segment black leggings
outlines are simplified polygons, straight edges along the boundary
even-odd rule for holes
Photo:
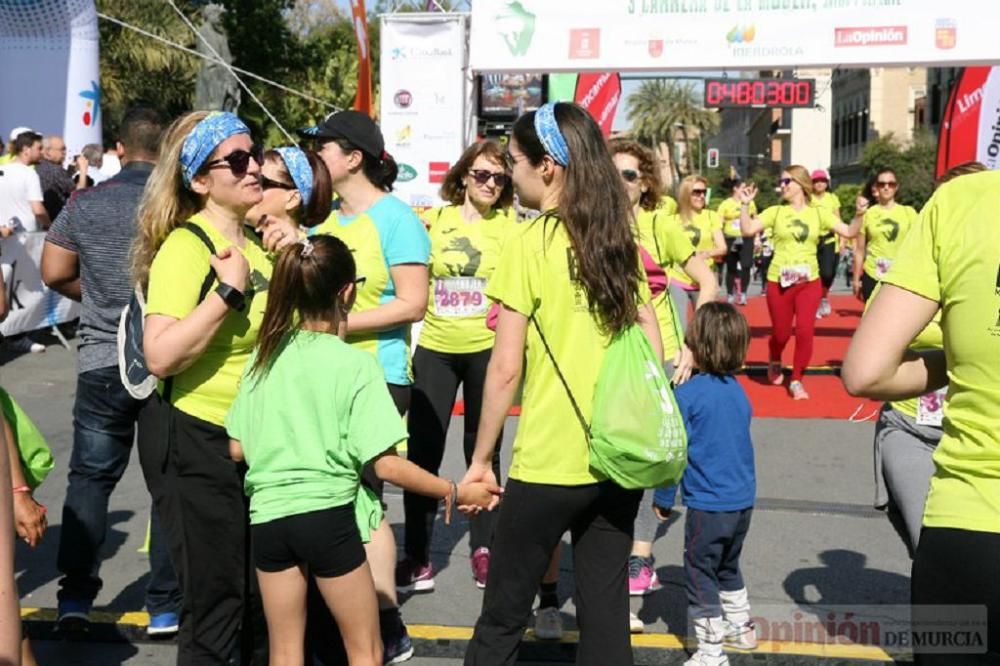
[[[748,292],[750,285],[753,262],[754,244],[752,238],[746,238],[726,237],[727,246],[725,283],[728,296],[732,296],[736,294],[735,286],[737,277],[739,277],[742,293]],[[736,244],[741,239],[742,243]]]
[[[408,459],[430,473],[437,474],[442,463],[451,416],[459,385],[463,388],[465,408],[463,444],[466,466],[471,462],[482,406],[484,383],[491,350],[461,354],[442,353],[418,346],[413,358],[414,382],[408,422],[409,426]],[[423,564],[429,563],[431,536],[439,505],[437,500],[404,491],[405,532],[405,554]],[[470,548],[472,552],[481,547],[491,547],[497,512],[482,512],[477,516],[470,518]],[[500,442],[499,438],[493,456],[493,473],[500,482]]]
[[[489,575],[481,613],[465,656],[464,666],[513,666],[537,590],[555,547],[568,529],[572,536],[575,586],[574,597],[580,634],[576,657],[577,666],[606,666],[632,663],[629,628],[629,604],[626,563],[632,544],[634,522],[642,490],[626,490],[611,482],[578,486],[562,486],[524,482],[509,479],[500,505]]]
[[[927,620],[933,622],[935,613],[940,614],[950,605],[985,606],[988,621],[987,654],[932,654],[915,652],[916,666],[950,666],[954,664],[1000,664],[1000,555],[1000,533],[980,532],[948,528],[935,528],[925,527],[921,533],[912,571],[912,591],[913,619],[918,625],[923,613],[927,613]]]
[[[866,273],[862,273],[861,280],[861,290],[863,299],[866,303],[870,298],[878,282],[878,281],[871,277]]]
[[[831,287],[834,281],[839,257],[837,250],[837,243],[827,241],[833,234],[821,237],[819,243],[817,251],[817,257],[819,268],[819,272],[821,283],[825,291]]]

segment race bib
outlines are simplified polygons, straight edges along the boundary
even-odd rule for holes
[[[449,317],[465,317],[485,314],[489,308],[489,302],[484,293],[486,282],[486,278],[474,277],[450,277],[435,279],[435,296],[436,312],[438,316]]]
[[[936,391],[920,396],[917,407],[917,425],[941,427],[943,420],[943,408],[947,394],[947,386]]]
[[[803,282],[808,282],[810,279],[810,269],[808,265],[796,265],[787,267],[781,269],[779,281],[781,287],[788,287]]]
[[[735,232],[740,233],[741,233],[741,226],[740,219],[738,218],[731,223],[732,224],[732,228]]]
[[[892,260],[885,258],[877,258],[876,261],[876,277],[880,279],[888,272],[892,265]]]

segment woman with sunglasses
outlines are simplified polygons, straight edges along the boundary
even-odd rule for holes
[[[273,252],[309,234],[330,234],[344,241],[354,254],[358,274],[366,278],[357,291],[357,299],[348,322],[347,342],[376,356],[384,372],[386,382],[401,417],[410,407],[412,376],[410,353],[410,325],[423,319],[428,302],[430,240],[427,231],[409,205],[390,193],[398,173],[398,165],[385,150],[382,132],[371,118],[360,112],[349,110],[330,114],[319,124],[302,132],[318,144],[317,152],[329,170],[333,188],[339,197],[336,208],[324,222],[304,232],[284,222],[267,220],[263,242]],[[381,629],[387,663],[399,663],[413,656],[412,642],[399,613],[395,582],[396,542],[388,521],[383,519],[365,546],[379,599]],[[384,485],[369,464],[363,472],[363,482],[382,499]]]
[[[779,183],[784,204],[768,207],[756,218],[750,216],[750,206],[757,193],[757,186],[746,187],[737,194],[741,204],[741,229],[744,236],[752,236],[766,230],[773,237],[774,253],[767,274],[766,299],[772,323],[772,334],[769,341],[768,381],[776,386],[784,383],[781,356],[794,328],[796,339],[792,374],[788,389],[794,400],[809,399],[802,380],[812,354],[816,314],[822,294],[817,257],[817,248],[822,235],[833,232],[847,238],[856,237],[862,220],[858,216],[850,226],[835,218],[826,209],[811,205],[812,183],[809,172],[803,166],[793,165],[783,171]]]
[[[511,209],[514,191],[507,172],[502,148],[495,141],[481,141],[467,148],[446,175],[439,194],[450,205],[426,211],[422,217],[431,237],[430,284],[427,310],[413,359],[414,385],[408,422],[409,432],[408,459],[432,474],[438,474],[445,450],[446,437],[458,388],[462,387],[464,402],[464,453],[467,465],[471,460],[482,404],[483,383],[495,335],[486,325],[489,302],[484,293],[500,255],[504,240],[516,221]],[[396,568],[396,585],[399,592],[430,591],[434,588],[433,570],[430,560],[430,541],[439,503],[409,491],[404,493],[405,531],[404,558]],[[474,583],[482,590],[486,585],[495,514],[488,512],[470,518],[470,561]],[[500,479],[499,438],[493,458],[493,474]]]
[[[912,207],[894,202],[899,188],[898,175],[891,169],[886,168],[878,171],[875,176],[874,185],[877,204],[863,211],[864,219],[854,250],[853,286],[854,294],[866,302],[869,298],[875,286],[888,271],[891,266],[901,242],[917,218],[917,211]]]
[[[138,212],[138,233],[132,250],[132,277],[148,293],[143,348],[148,369],[162,380],[140,420],[138,446],[144,474],[168,539],[182,591],[181,623],[178,638],[178,664],[228,664],[239,642],[246,646],[254,624],[243,616],[250,572],[247,556],[247,507],[243,489],[244,467],[231,460],[224,419],[237,393],[239,378],[255,344],[265,309],[272,262],[250,226],[245,225],[246,215],[261,200],[260,153],[254,146],[248,128],[232,113],[192,112],[178,118],[165,133],[156,167],[152,171]]]
[[[262,198],[247,214],[247,219],[259,227],[267,225],[267,219],[281,220],[293,226],[311,228],[323,222],[330,213],[332,197],[332,187],[328,170],[322,160],[314,151],[289,146],[265,151],[260,171]]]
[[[817,258],[822,288],[822,296],[819,308],[817,312],[817,318],[828,316],[833,312],[828,299],[829,290],[835,279],[839,255],[838,246],[838,237],[831,232],[820,239]],[[837,195],[829,191],[830,185],[828,173],[822,169],[817,169],[812,172],[813,193],[812,204],[826,209],[836,219],[840,220],[840,201]]]
[[[719,204],[717,212],[722,219],[724,235],[728,250],[725,261],[725,281],[727,293],[727,302],[731,304],[736,303],[744,307],[747,303],[747,294],[750,288],[751,276],[754,260],[754,238],[743,238],[740,227],[740,215],[741,205],[735,194],[744,185],[739,178],[727,178],[721,184],[723,189],[730,192],[730,196]],[[750,214],[754,216],[758,213],[755,204],[751,204]],[[737,290],[737,279],[740,283]]]
[[[699,175],[689,175],[682,180],[678,189],[678,212],[674,219],[689,237],[698,257],[712,271],[715,265],[716,259],[726,255],[727,249],[721,218],[717,212],[706,208],[708,185],[707,180]],[[675,264],[669,271],[669,291],[674,300],[682,331],[686,331],[688,319],[689,304],[696,307],[702,300],[699,296],[699,284],[694,281],[689,274]]]

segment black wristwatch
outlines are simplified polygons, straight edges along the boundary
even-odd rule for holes
[[[244,293],[228,284],[220,282],[215,291],[224,301],[228,307],[235,311],[240,312],[244,310],[246,302]]]

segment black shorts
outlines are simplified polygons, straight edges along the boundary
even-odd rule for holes
[[[384,482],[376,475],[374,467],[374,463],[370,462],[363,466],[361,474],[361,482],[375,493],[381,503],[384,511],[387,507],[383,500],[384,490]],[[411,386],[386,383],[394,403],[401,417],[408,411],[411,395]]]
[[[251,526],[255,568],[268,573],[283,571],[302,564],[306,565],[312,575],[325,578],[341,576],[351,572],[365,562],[366,555],[357,525],[353,503],[347,505],[298,514]]]

